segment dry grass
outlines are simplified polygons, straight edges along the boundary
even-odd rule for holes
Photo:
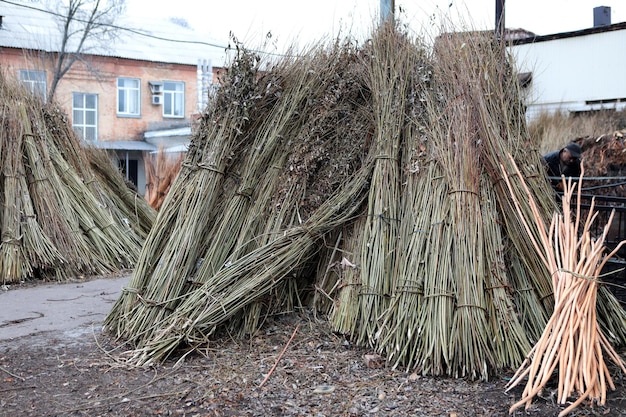
[[[528,129],[532,139],[537,145],[542,154],[562,148],[566,144],[579,138],[588,137],[592,137],[596,138],[602,135],[626,128],[626,111],[619,112],[601,112],[584,115],[572,116],[559,111],[554,114],[543,114],[537,119],[529,123]]]

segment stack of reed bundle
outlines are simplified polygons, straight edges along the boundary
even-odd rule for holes
[[[501,51],[503,46],[484,33],[456,34],[438,38],[433,49],[393,27],[380,27],[362,48],[349,42],[311,49],[305,56],[285,58],[260,74],[256,55],[242,49],[208,110],[147,242],[133,277],[104,322],[108,330],[134,347],[133,361],[144,364],[165,359],[182,346],[192,349],[209,343],[217,333],[244,334],[258,330],[261,315],[312,306],[328,316],[334,328],[359,344],[368,345],[387,357],[392,365],[427,374],[486,379],[495,372],[518,367],[547,324],[554,307],[549,275],[529,240],[521,218],[511,214],[518,206],[524,219],[534,215],[524,188],[515,183],[509,191],[499,166],[512,167],[503,155],[512,154],[514,162],[524,161],[522,172],[543,219],[558,209],[537,152],[526,131],[519,86]],[[609,326],[614,317],[626,317],[611,293],[599,291],[606,310],[599,312],[601,326]],[[614,327],[606,334],[611,343],[625,343],[626,330]]]
[[[0,115],[3,128],[0,137],[2,152],[0,179],[1,220],[0,271],[4,284],[36,278],[51,279],[74,279],[79,276],[108,273],[134,267],[149,224],[145,224],[143,237],[133,218],[114,204],[118,190],[108,193],[91,170],[89,157],[63,115],[56,105],[44,105],[39,98],[24,89],[18,82],[2,74],[0,78],[0,93],[4,99],[3,111]],[[137,214],[146,208],[140,205],[133,208]],[[112,176],[120,174],[114,169]]]
[[[276,240],[289,227],[298,226],[324,203],[324,199],[359,167],[363,158],[359,149],[369,150],[357,142],[367,140],[367,124],[358,108],[363,86],[347,83],[337,75],[340,70],[349,73],[359,64],[352,54],[338,48],[330,51],[320,51],[310,59],[284,63],[272,72],[259,77],[256,69],[242,63],[254,61],[245,56],[230,74],[232,78],[223,80],[223,89],[239,96],[218,96],[247,105],[237,106],[212,107],[204,117],[207,122],[201,128],[209,142],[225,145],[231,137],[234,148],[217,156],[213,147],[205,145],[203,165],[209,160],[221,169],[206,169],[202,175],[215,177],[215,186],[206,190],[215,190],[215,207],[200,211],[184,202],[189,211],[188,222],[204,221],[205,225],[176,229],[192,235],[195,244],[201,245],[202,252],[193,257],[189,253],[181,254],[176,235],[170,237],[171,249],[164,249],[153,262],[164,266],[154,270],[135,270],[127,292],[120,298],[121,306],[110,315],[106,323],[121,335],[133,336],[134,328],[153,329],[171,312],[161,308],[158,303],[164,300],[183,299],[199,286],[219,286],[220,272],[251,252]],[[179,199],[177,185],[189,193],[189,187],[181,180],[195,157],[202,158],[201,150],[193,146],[167,199]],[[192,263],[187,266],[189,281],[180,283],[181,269],[166,266],[182,255]],[[164,205],[153,231],[156,236],[163,227],[170,206]],[[259,309],[248,305],[250,316],[242,321],[253,326],[259,314]],[[357,126],[343,137],[337,135],[337,123],[342,121],[348,126]],[[136,303],[136,292],[149,295],[150,302]],[[165,295],[160,290],[169,279],[176,280]],[[250,89],[230,90],[249,79]],[[189,247],[191,236],[180,236]],[[224,111],[233,112],[229,119],[223,116]],[[140,338],[150,339],[145,331]],[[281,300],[280,305],[294,302]],[[214,117],[219,117],[220,123],[214,123]],[[355,146],[359,152],[349,152]],[[228,127],[230,135],[223,134]]]

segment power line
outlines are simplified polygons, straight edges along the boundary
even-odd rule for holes
[[[104,26],[114,29],[127,32],[148,38],[169,42],[184,44],[192,44],[201,45],[218,48],[226,50],[234,50],[230,45],[222,45],[214,43],[194,40],[187,40],[167,38],[140,31],[135,29],[120,26],[112,24],[101,24]],[[61,18],[68,18],[65,15],[37,7],[5,0],[0,0],[0,2],[37,11]],[[259,50],[247,49],[248,51],[256,53],[281,57],[285,57],[288,55]],[[87,23],[89,22],[79,18],[73,18],[72,20],[83,23]]]

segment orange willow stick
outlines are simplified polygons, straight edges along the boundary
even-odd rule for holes
[[[297,332],[299,327],[299,323],[298,323],[295,328],[290,338],[272,367],[264,379],[259,386],[259,388],[263,386],[272,374],[276,367],[279,362],[283,356],[291,342],[295,336]]]

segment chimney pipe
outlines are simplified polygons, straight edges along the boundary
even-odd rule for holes
[[[611,25],[611,8],[607,6],[598,6],[593,9],[593,27],[599,27]]]

